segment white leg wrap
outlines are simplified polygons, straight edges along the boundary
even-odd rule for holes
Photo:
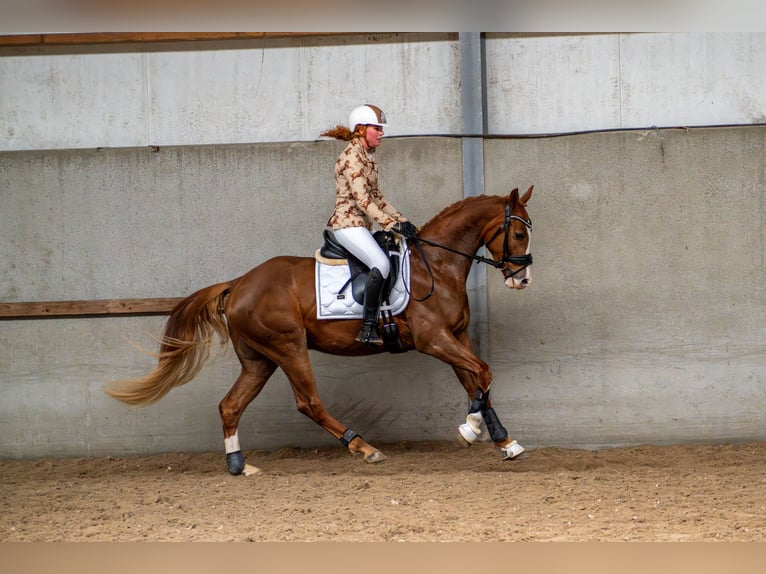
[[[481,433],[480,424],[481,426],[482,416],[480,412],[475,413],[469,413],[466,418],[466,423],[460,425],[458,429],[462,437],[470,444],[475,443]]]
[[[237,452],[241,450],[239,441],[238,436],[238,432],[230,437],[224,439],[225,444],[225,448],[226,454],[231,454],[229,453]]]

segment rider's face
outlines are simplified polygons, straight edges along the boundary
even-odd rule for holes
[[[369,150],[377,147],[380,143],[380,141],[384,134],[384,128],[380,126],[367,125],[366,127],[364,140]]]

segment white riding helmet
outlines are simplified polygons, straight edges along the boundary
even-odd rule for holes
[[[383,127],[386,126],[386,117],[383,111],[376,106],[370,104],[366,104],[357,107],[352,110],[349,117],[349,127],[353,132],[357,125],[370,125]]]

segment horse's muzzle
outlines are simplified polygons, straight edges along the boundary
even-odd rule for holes
[[[511,276],[506,278],[505,284],[508,288],[515,289],[523,289],[531,284],[531,275],[527,269],[525,271],[517,275]]]

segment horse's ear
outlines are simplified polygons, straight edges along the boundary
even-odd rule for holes
[[[531,185],[528,189],[526,193],[520,199],[521,204],[525,206],[531,197],[535,185]]]
[[[509,198],[509,204],[514,205],[518,202],[519,198],[519,190],[518,188],[514,188],[511,192]]]

